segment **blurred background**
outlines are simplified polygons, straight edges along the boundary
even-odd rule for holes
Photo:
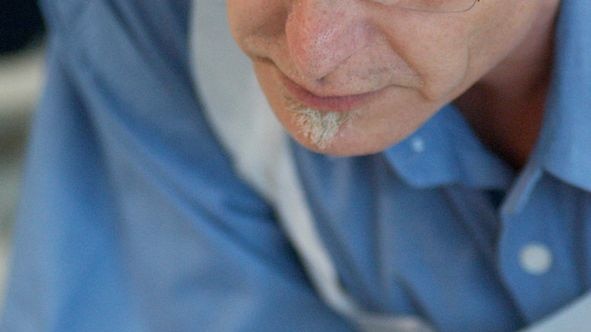
[[[35,108],[43,80],[44,48],[44,29],[41,17],[35,0],[0,0],[0,7],[0,309],[4,296],[7,265],[12,227],[14,221],[23,171],[24,154],[31,117]]]

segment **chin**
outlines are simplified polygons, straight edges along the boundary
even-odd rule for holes
[[[324,146],[320,146],[309,140],[298,135],[291,135],[299,144],[312,151],[320,154],[337,157],[351,157],[369,155],[382,152],[393,145],[397,144],[399,141],[389,143],[379,144],[375,142],[369,143],[361,141],[356,142],[346,139],[342,139],[336,138],[328,144]]]
[[[353,113],[347,114],[340,114],[324,113],[316,114],[289,114],[286,116],[279,116],[280,121],[288,132],[299,144],[316,153],[338,157],[348,157],[368,155],[381,152],[403,140],[405,135],[396,135],[392,131],[380,134],[370,130],[363,130],[363,125],[356,120],[360,120],[357,115]]]
[[[316,153],[325,155],[333,157],[356,157],[370,155],[382,152],[384,149],[370,149],[365,147],[353,146],[344,146],[336,144],[326,148],[320,149],[313,145],[304,145],[307,149]]]

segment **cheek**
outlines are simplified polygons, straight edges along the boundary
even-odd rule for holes
[[[264,61],[257,61],[253,63],[257,79],[265,96],[275,115],[281,123],[287,130],[289,132],[293,134],[297,133],[299,129],[293,118],[291,113],[287,108],[287,101],[283,90],[279,88],[280,84],[277,79],[275,66],[272,63]]]
[[[448,24],[444,22],[434,22],[440,24],[426,24],[413,24],[414,28],[406,33],[398,33],[392,42],[399,45],[402,54],[422,78],[423,84],[419,91],[423,98],[431,102],[440,102],[452,100],[466,81],[470,64],[469,46],[462,26],[456,23]]]
[[[513,2],[509,3],[501,1],[495,8],[489,9],[487,15],[480,15],[477,26],[470,37],[470,41],[474,62],[474,66],[480,70],[479,74],[484,75],[509,56],[511,52],[519,46],[527,43],[526,36],[537,17],[530,15],[534,12],[533,8],[538,5],[535,1],[531,1]]]
[[[228,20],[233,37],[241,48],[253,48],[249,44],[252,39],[256,40],[260,36],[270,37],[276,35],[281,34],[283,30],[283,26],[287,16],[287,7],[283,5],[282,0],[227,0],[227,4]],[[256,47],[261,47],[261,45],[256,45]]]

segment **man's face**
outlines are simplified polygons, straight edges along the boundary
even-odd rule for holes
[[[523,40],[539,13],[542,0],[481,0],[470,11],[459,13],[430,13],[405,10],[378,0],[228,0],[229,19],[233,35],[241,48],[252,60],[259,81],[277,117],[290,134],[299,142],[312,150],[335,155],[361,155],[381,151],[407,137],[432,116],[438,109],[456,98],[508,56]]]

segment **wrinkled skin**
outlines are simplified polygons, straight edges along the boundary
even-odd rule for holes
[[[232,34],[241,48],[252,60],[259,81],[277,117],[289,133],[299,142],[310,149],[332,155],[362,155],[381,151],[402,140],[422,125],[444,105],[458,98],[477,82],[502,70],[504,79],[511,79],[507,72],[519,74],[519,68],[508,69],[500,63],[509,63],[513,54],[523,54],[520,48],[531,47],[531,39],[547,37],[535,33],[540,27],[536,22],[559,0],[482,0],[467,12],[438,14],[404,10],[376,1],[364,0],[227,0],[228,11]],[[290,107],[296,99],[283,84],[285,77],[317,96],[347,96],[373,92],[361,105],[342,113],[348,115],[333,139],[320,145],[302,130],[302,122]]]

